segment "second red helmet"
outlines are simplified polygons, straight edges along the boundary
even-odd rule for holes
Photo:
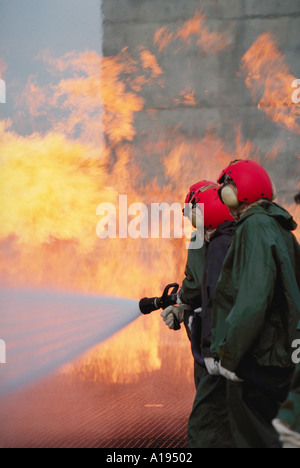
[[[185,200],[185,204],[187,204],[192,203],[194,199],[197,192],[203,187],[211,185],[215,185],[215,182],[207,181],[208,180],[203,180],[196,183],[191,186]]]
[[[212,186],[203,187],[195,194],[195,200],[197,204],[204,204],[204,227],[207,229],[215,229],[222,224],[227,221],[235,221],[231,214],[228,207],[222,203],[220,199],[218,194],[219,186],[215,184]]]

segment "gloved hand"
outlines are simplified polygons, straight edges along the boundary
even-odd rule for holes
[[[194,316],[192,315],[190,315],[188,322],[188,328],[191,334],[193,325],[194,320]]]
[[[291,430],[291,429],[280,420],[275,418],[272,422],[272,423],[274,427],[279,434],[280,436],[280,440],[283,444],[283,448],[300,448],[300,434]]]
[[[219,364],[214,358],[210,357],[206,358],[204,358],[205,365],[207,370],[210,375],[215,376],[219,376],[220,374],[220,368]]]
[[[243,380],[239,378],[238,377],[236,374],[230,371],[221,366],[223,365],[219,364],[220,374],[228,380],[230,380],[236,382],[243,382]]]
[[[174,314],[179,323],[182,323],[184,320],[184,312],[185,308],[183,304],[178,304],[180,305],[172,305],[168,307],[161,313],[161,317],[162,317],[165,323],[169,328],[170,329],[174,329]]]

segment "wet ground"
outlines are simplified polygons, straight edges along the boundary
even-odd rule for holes
[[[194,388],[192,382],[172,374],[171,370],[164,366],[161,370],[140,376],[138,381],[128,384],[114,384],[102,382],[80,382],[63,373],[58,373],[44,380],[0,400],[0,447],[5,448],[147,448],[185,448],[187,444],[187,423],[194,396]]]

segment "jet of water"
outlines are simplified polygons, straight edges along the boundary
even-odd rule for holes
[[[0,290],[0,342],[5,343],[6,363],[0,364],[0,396],[4,395],[51,373],[62,365],[72,361],[85,351],[108,338],[136,319],[140,315],[138,301],[127,299],[92,295],[65,293],[41,290]]]

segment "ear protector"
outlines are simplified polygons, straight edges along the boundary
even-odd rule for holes
[[[228,185],[223,186],[221,190],[220,191],[220,197],[224,204],[230,208],[236,208],[239,206],[240,202],[238,201],[236,188],[231,184],[226,184]]]
[[[197,204],[192,210],[191,215],[191,221],[194,228],[199,230],[204,228],[204,216],[201,209]]]
[[[233,183],[226,183],[220,190],[220,197],[224,204],[230,208],[235,209],[236,207],[237,209],[240,204],[238,197],[237,189]],[[272,201],[276,200],[277,195],[276,188],[274,184],[272,182],[272,186],[273,192]]]

